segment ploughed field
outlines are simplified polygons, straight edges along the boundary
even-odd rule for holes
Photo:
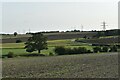
[[[111,44],[120,43],[120,39],[119,41],[120,37],[118,36],[111,36],[113,37],[108,38],[110,37],[106,38],[107,37],[96,39],[89,39],[83,40],[79,40],[79,42],[91,43],[104,44]]]
[[[97,32],[81,32],[83,33],[79,32],[69,32],[63,33],[65,32],[61,33],[63,32],[59,33],[44,33],[44,34],[48,39],[49,40],[54,40],[67,39],[79,38],[83,38],[86,34],[88,37],[91,37],[97,34],[95,33]],[[31,38],[31,35],[27,34],[20,34],[16,36],[15,36],[11,34],[12,35],[3,35],[1,39],[0,37],[0,42],[2,39],[2,43],[14,43],[17,41],[15,40],[20,40],[24,42],[26,42],[27,41],[30,36]]]
[[[3,78],[7,78],[10,77],[15,78],[15,77],[19,78],[23,77],[30,78],[118,78],[118,53],[100,53],[96,54],[85,54],[73,55],[55,56],[33,57],[19,57],[15,58],[3,59],[2,63],[3,71]]]

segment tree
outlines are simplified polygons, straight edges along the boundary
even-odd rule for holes
[[[25,44],[26,46],[25,47],[27,52],[39,51],[38,52],[39,54],[41,50],[46,49],[47,49],[47,38],[41,33],[34,33],[33,32],[32,37],[31,36]]]
[[[85,38],[87,38],[86,34],[83,38],[87,39]]]
[[[14,32],[14,36],[17,36],[17,32]]]

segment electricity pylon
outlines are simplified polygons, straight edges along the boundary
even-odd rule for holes
[[[30,32],[30,27],[29,29],[29,34]]]
[[[108,25],[107,26],[105,21],[101,23],[104,24],[100,26],[103,26],[103,31],[107,30],[106,29],[106,25],[107,27]]]
[[[83,25],[81,25],[81,31],[83,31]]]

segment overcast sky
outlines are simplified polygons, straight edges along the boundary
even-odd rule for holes
[[[86,30],[102,30],[102,25],[101,27],[103,21],[107,21],[106,22],[108,26],[105,28],[110,29],[117,29],[118,27],[118,2],[114,0],[113,1],[111,0],[104,2],[103,1],[99,2],[92,1],[80,2],[54,2],[56,1],[50,2],[29,2],[31,1],[23,2],[16,2],[13,0],[13,2],[7,2],[7,0],[4,2],[2,4],[2,32],[5,33],[12,33],[15,31],[20,32],[18,33],[28,32],[29,29],[29,27],[32,32],[39,31],[45,31],[58,30],[62,31],[63,30],[70,30],[77,29],[81,30],[81,25],[83,25],[83,29]]]

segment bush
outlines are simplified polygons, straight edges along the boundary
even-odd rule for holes
[[[66,52],[65,48],[63,46],[62,46],[55,47],[55,51],[54,49],[55,53],[57,53],[59,55],[64,55]]]
[[[16,43],[18,43],[22,42],[22,40],[16,40]]]
[[[78,50],[79,53],[87,53],[87,49],[84,47],[79,47]]]
[[[56,47],[55,49],[55,53],[59,54],[58,55],[71,54],[80,54],[87,53],[87,49],[84,47],[72,48],[74,49],[61,47]]]
[[[120,45],[116,45],[118,49],[120,49]]]
[[[72,48],[74,49],[68,48],[64,49],[66,50],[66,54],[78,54],[87,53],[87,49],[84,47],[80,47],[76,48]]]
[[[12,52],[8,52],[7,56],[8,58],[12,58],[15,57],[14,53]]]
[[[102,47],[94,47],[93,50],[94,53],[97,53],[102,51],[101,48]]]
[[[79,54],[80,52],[79,48],[73,48],[72,50],[71,48],[71,52],[74,54]]]
[[[29,48],[27,49],[26,50],[26,51],[31,53],[32,52],[34,51],[30,48]]]
[[[79,42],[79,38],[78,38],[74,40],[76,41],[74,42]]]
[[[51,52],[48,54],[51,56],[55,55]]]
[[[94,53],[90,50],[87,50],[87,53]]]
[[[66,48],[65,51],[66,54],[73,54],[74,53],[71,48]]]
[[[30,54],[20,55],[23,56],[29,57],[40,56],[46,56],[43,54],[36,53],[32,53]]]
[[[109,53],[110,52],[117,52],[117,46],[113,45],[115,46],[111,46],[110,49]]]
[[[34,51],[33,47],[31,46],[30,46],[25,50],[30,53]],[[27,47],[26,45],[25,47]]]
[[[103,52],[108,52],[108,49],[110,49],[106,46],[105,45],[102,49]]]
[[[72,53],[76,54],[80,54],[88,52],[86,51],[88,50],[84,47],[77,47],[79,48],[74,48],[70,51],[72,51]]]

